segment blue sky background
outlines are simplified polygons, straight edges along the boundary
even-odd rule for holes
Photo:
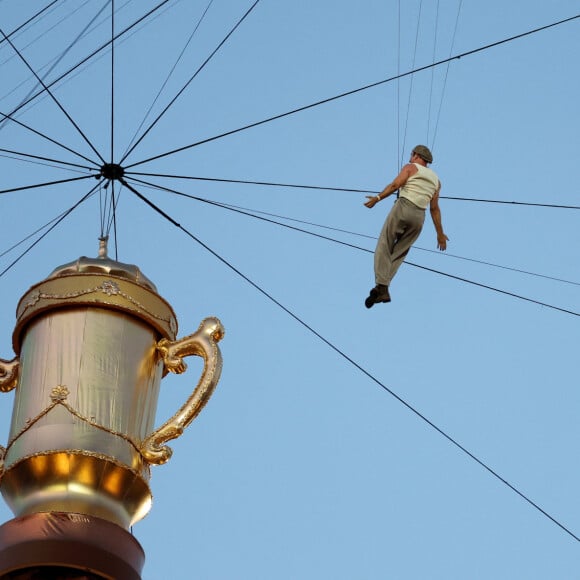
[[[143,579],[196,578],[207,580],[577,578],[580,564],[580,543],[449,442],[373,380],[196,243],[124,189],[117,210],[118,260],[139,265],[177,312],[181,336],[194,331],[203,317],[216,314],[225,325],[223,377],[207,407],[181,438],[173,442],[174,456],[167,465],[152,469],[153,509],[133,530],[147,556]],[[578,210],[442,199],[443,225],[450,239],[447,254],[435,252],[436,238],[430,219],[407,261],[570,311],[543,306],[406,264],[392,283],[393,303],[366,310],[362,302],[373,284],[372,251],[391,201],[366,210],[363,193],[152,178],[155,183],[206,199],[362,234],[357,235],[271,218],[364,248],[356,249],[173,194],[140,187],[142,193],[387,388],[393,391],[579,537],[580,509],[578,344],[579,340]],[[134,170],[198,177],[379,190],[392,179],[417,142],[432,145],[443,196],[579,207],[577,179],[580,19],[576,20],[444,65],[346,97],[138,166]],[[578,14],[578,1],[400,2],[371,0],[262,0],[128,158],[131,164]],[[207,0],[171,1],[115,44],[114,161],[119,161],[208,4]],[[60,0],[40,19],[11,38],[35,70],[53,80],[111,38],[109,3]],[[82,255],[96,256],[101,226],[97,195],[79,207],[0,279],[0,358],[12,359],[11,337],[17,301],[27,289],[58,266]],[[56,97],[106,160],[111,156],[111,54],[105,51],[52,88]],[[97,182],[85,181],[0,195],[1,253],[76,203]],[[144,125],[148,127],[254,2],[214,0]],[[16,118],[89,157],[96,156],[50,98],[42,96],[19,112]],[[0,44],[0,112],[12,111],[37,83],[6,42]],[[0,159],[1,190],[82,175],[62,167],[35,164],[3,153]],[[13,123],[0,124],[0,148],[75,162],[79,158]],[[158,415],[159,425],[181,405],[199,374],[200,364],[190,358],[188,374],[163,380]],[[0,26],[7,35],[48,3],[0,0]],[[159,2],[116,0],[115,29],[122,30]],[[1,443],[7,439],[13,394],[0,398]],[[2,271],[23,251],[24,245],[0,257]],[[67,53],[59,57],[103,7],[102,13]],[[0,522],[13,515],[0,503]]]

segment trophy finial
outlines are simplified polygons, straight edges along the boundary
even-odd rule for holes
[[[103,259],[107,259],[108,257],[108,236],[103,236],[99,237],[99,245],[98,258]]]

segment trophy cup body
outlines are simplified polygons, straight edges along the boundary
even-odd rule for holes
[[[221,369],[221,357],[217,344],[223,335],[221,323],[215,318],[204,319],[196,333],[176,341],[177,322],[171,306],[157,293],[155,286],[134,267],[101,257],[96,259],[83,258],[56,269],[47,279],[32,287],[19,302],[13,340],[16,358],[11,361],[0,360],[0,391],[15,390],[14,408],[7,446],[0,449],[0,491],[17,518],[43,512],[77,513],[106,520],[127,529],[147,514],[151,506],[150,465],[165,463],[172,453],[164,443],[179,436],[205,405],[217,383]],[[180,373],[186,369],[183,357],[196,354],[204,359],[204,370],[192,394],[176,414],[155,431],[154,425],[161,380],[168,371]]]

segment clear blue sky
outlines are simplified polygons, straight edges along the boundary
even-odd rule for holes
[[[568,579],[579,577],[580,543],[455,447],[389,393],[216,258],[125,190],[117,214],[119,260],[139,265],[177,312],[181,336],[194,331],[203,317],[216,314],[225,325],[223,378],[203,413],[173,445],[170,463],[152,470],[153,509],[133,530],[147,553],[143,579],[196,578],[205,580]],[[566,310],[556,310],[406,264],[392,283],[393,303],[366,310],[362,302],[373,284],[372,249],[391,201],[367,210],[363,193],[153,178],[153,182],[202,198],[358,233],[368,238],[293,222],[286,223],[364,248],[356,249],[203,203],[142,187],[142,193],[363,369],[447,433],[576,535],[580,535],[579,271],[579,210],[442,199],[443,225],[450,239],[447,255],[435,252],[436,238],[429,218],[409,262]],[[391,82],[138,166],[135,170],[199,177],[378,190],[391,180],[416,143],[432,145],[443,196],[579,207],[577,179],[580,25],[580,19],[453,61],[396,82]],[[386,79],[449,56],[460,1],[402,2],[399,33],[399,2],[371,0],[262,0],[130,155],[130,164]],[[208,0],[171,1],[115,45],[114,161],[125,150],[207,6]],[[105,2],[60,1],[40,20],[11,38],[35,70],[53,80],[110,38],[110,9]],[[11,336],[17,302],[25,291],[59,265],[83,255],[96,256],[100,224],[98,196],[83,204],[0,278],[0,358],[12,359]],[[460,54],[580,13],[578,0],[461,2],[452,54]],[[106,160],[111,156],[111,59],[106,51],[55,86],[53,93]],[[0,195],[1,253],[76,203],[95,182],[88,181]],[[214,0],[143,127],[160,113],[254,2]],[[44,97],[22,111],[17,119],[91,158],[95,154],[50,98]],[[5,41],[0,46],[0,112],[10,112],[36,83]],[[36,165],[1,153],[0,190],[77,176],[63,166]],[[80,158],[12,123],[0,125],[0,148],[75,162]],[[197,379],[199,365],[193,360],[188,374],[163,380],[157,424],[176,411]],[[49,2],[0,1],[0,28],[10,33]],[[159,2],[116,0],[115,28],[123,29]],[[7,440],[13,395],[0,396],[0,444]],[[75,45],[56,61],[102,7],[106,7]],[[0,256],[0,272],[25,248]],[[0,522],[13,517],[2,502]]]

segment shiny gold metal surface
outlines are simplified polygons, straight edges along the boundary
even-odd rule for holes
[[[35,455],[18,462],[5,472],[2,477],[2,490],[9,506],[19,517],[33,513],[59,511],[81,513],[102,518],[115,523],[126,529],[144,517],[149,511],[151,504],[151,492],[146,482],[140,475],[113,461],[109,458],[101,457],[80,451],[70,451]]]
[[[172,309],[137,267],[109,260],[106,256],[106,243],[102,240],[99,258],[83,258],[55,269],[47,279],[32,287],[23,297],[18,306],[13,342],[17,357],[10,361],[0,359],[0,392],[15,391],[13,415],[6,447],[0,446],[0,491],[17,517],[41,511],[79,512],[106,519],[127,528],[148,512],[152,500],[148,485],[151,464],[164,464],[173,453],[165,443],[180,436],[202,409],[215,389],[221,373],[222,357],[217,344],[225,333],[218,318],[204,319],[196,332],[182,339],[176,339],[177,322]],[[187,369],[183,358],[192,355],[203,357],[204,368],[195,388],[182,407],[159,428],[153,429],[161,379],[167,372],[182,373]]]
[[[177,332],[177,322],[172,309],[160,296],[145,287],[123,278],[95,273],[83,273],[78,275],[71,274],[43,281],[29,289],[19,302],[17,310],[17,321],[13,336],[13,345],[15,353],[19,354],[21,346],[23,332],[27,324],[34,318],[45,312],[81,306],[100,307],[112,310],[122,311],[141,319],[152,327],[163,337],[173,340]]]
[[[163,444],[168,441],[179,437],[183,431],[199,413],[211,396],[219,380],[222,366],[222,359],[217,343],[224,335],[224,329],[220,321],[216,318],[206,318],[201,324],[197,332],[177,341],[169,341],[163,338],[157,345],[157,350],[161,355],[165,369],[175,373],[182,373],[187,369],[183,360],[185,356],[197,355],[204,359],[204,369],[197,385],[190,397],[177,413],[144,440],[141,449],[142,456],[151,464],[163,464],[171,458],[172,450]]]
[[[153,430],[163,364],[156,354],[157,336],[153,328],[138,319],[119,311],[85,307],[54,310],[31,321],[26,330],[21,350],[19,384],[16,393],[8,444],[4,461],[6,469],[21,458],[38,453],[79,448],[114,458],[131,469],[142,472],[148,470],[139,450],[141,441]]]
[[[140,269],[135,265],[123,263],[109,259],[107,255],[106,239],[100,239],[99,257],[93,258],[83,256],[74,261],[55,268],[48,278],[56,278],[71,275],[97,273],[123,278],[129,280],[154,292],[157,293],[157,289],[154,283],[142,273]]]
[[[19,363],[19,358],[15,358],[9,361],[0,359],[0,392],[8,392],[15,388],[17,384]]]

